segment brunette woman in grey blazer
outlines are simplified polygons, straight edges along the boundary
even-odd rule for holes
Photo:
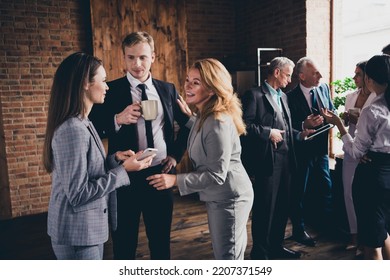
[[[199,193],[200,199],[206,202],[208,221],[215,259],[243,259],[247,243],[247,234],[246,227],[253,200],[252,184],[241,162],[241,148],[239,136],[245,132],[245,126],[243,122],[241,106],[238,97],[234,94],[230,74],[220,62],[214,59],[205,59],[195,62],[189,69],[185,83],[186,103],[195,107],[196,116],[193,120],[187,146],[188,152],[194,171],[189,173],[175,175],[167,174],[157,174],[147,178],[154,187],[161,191],[177,185],[181,195],[185,195],[193,193]],[[181,103],[182,110],[192,114],[182,99]]]
[[[108,238],[108,214],[115,228],[116,216],[116,205],[115,189],[130,184],[127,172],[140,170],[150,165],[152,157],[139,161],[137,159],[139,153],[135,154],[130,150],[116,153],[106,161],[104,148],[93,125],[88,119],[88,115],[94,103],[104,103],[105,94],[108,87],[106,83],[106,73],[100,60],[90,55],[83,53],[74,53],[65,59],[58,68],[54,77],[49,105],[48,118],[43,154],[44,165],[47,171],[52,174],[52,187],[48,213],[48,233],[51,238],[52,246],[57,259],[103,259],[103,244]]]

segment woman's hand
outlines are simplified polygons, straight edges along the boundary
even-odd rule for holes
[[[169,156],[168,156],[163,160],[162,159],[161,163],[163,166],[162,173],[168,173],[173,169],[171,168],[175,168],[177,164],[177,162],[173,157]]]
[[[342,119],[335,113],[325,108],[321,108],[321,113],[324,118],[325,118],[326,122],[331,124],[338,125],[336,126],[342,125]]]
[[[349,113],[347,112],[341,112],[343,113],[339,113],[341,114],[339,115],[342,120],[344,120],[345,127],[346,126],[350,125],[349,124]]]
[[[156,174],[146,178],[146,180],[148,180],[150,185],[151,185],[158,190],[163,190],[171,188],[177,184],[177,177],[176,175],[168,174]]]
[[[372,161],[373,160],[366,155],[368,154],[364,155],[362,156],[364,157],[360,158],[360,161],[359,162],[364,164],[368,163]]]
[[[142,151],[141,151],[137,153],[124,160],[124,161],[122,164],[127,172],[136,171],[138,171],[147,168],[151,165],[152,161],[152,160],[155,156],[155,154],[145,158],[146,159],[141,160],[137,160],[137,159],[142,153]]]
[[[116,161],[121,162],[119,161],[124,161],[128,158],[136,154],[135,153],[135,152],[131,150],[126,150],[128,151],[119,151],[115,153],[115,157]]]
[[[179,99],[177,99],[177,102],[182,112],[188,116],[189,117],[191,117],[193,114],[187,103],[185,101],[181,95],[179,95]]]
[[[344,127],[342,119],[335,113],[334,112],[327,109],[321,108],[321,113],[322,115],[328,123],[336,125],[340,132],[341,136],[343,136],[346,134],[347,134],[346,128]]]

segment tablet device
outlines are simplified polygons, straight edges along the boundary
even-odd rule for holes
[[[153,155],[157,153],[158,149],[152,148],[148,148],[146,149],[145,149],[141,155],[136,159],[138,160],[142,160],[149,156]]]
[[[335,126],[332,124],[326,124],[326,125],[319,128],[313,133],[308,136],[305,137],[304,140],[309,140],[326,131],[327,131],[333,127]]]

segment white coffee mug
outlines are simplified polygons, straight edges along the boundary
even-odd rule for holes
[[[141,103],[142,115],[145,120],[154,120],[157,118],[158,110],[158,101],[156,100],[143,100],[145,101],[141,101]]]
[[[348,113],[351,115],[353,115],[357,117],[361,114],[360,113],[361,109],[359,108],[355,108],[357,107],[353,108],[352,108],[348,110]]]

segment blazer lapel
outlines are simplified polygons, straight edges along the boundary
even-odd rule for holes
[[[279,106],[277,105],[272,97],[272,96],[266,85],[263,85],[263,92],[265,93],[265,97],[269,103],[272,107],[273,108],[275,121],[277,121],[277,123],[283,123],[282,115],[280,111]]]
[[[129,105],[133,103],[132,95],[131,90],[131,85],[126,76],[125,76],[123,81],[123,85],[120,87],[122,87],[124,92],[128,91],[128,94],[126,94],[122,95],[126,98],[126,104]]]
[[[325,84],[320,84],[319,86],[315,88],[318,94],[317,95],[319,98],[320,99],[322,108],[333,109],[331,108],[330,108],[329,103],[330,103],[327,97],[331,95],[327,92],[325,92],[329,90]]]
[[[106,158],[105,151],[102,143],[99,138],[97,133],[92,124],[93,123],[89,123],[89,126],[88,124],[87,128],[91,134],[101,153],[104,159]]]
[[[155,87],[160,98],[162,105],[164,113],[164,120],[165,122],[169,121],[169,124],[173,124],[173,115],[169,112],[172,112],[172,108],[171,110],[170,108],[172,105],[170,101],[170,96],[171,96],[163,86],[154,79],[153,80],[153,84]]]
[[[304,94],[300,88],[298,84],[299,94],[298,96],[300,100],[298,101],[302,108],[303,112],[306,112],[306,115],[308,115],[312,114],[311,108],[310,108],[308,103],[304,95]]]
[[[288,105],[287,97],[284,93],[281,98],[281,101],[282,107],[284,110],[285,113],[286,111],[286,116],[285,116],[288,120],[289,121],[289,125],[291,125],[290,116],[290,111]]]

